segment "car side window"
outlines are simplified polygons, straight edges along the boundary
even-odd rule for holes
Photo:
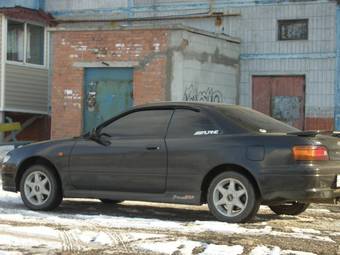
[[[168,138],[189,137],[221,134],[222,132],[221,128],[211,119],[203,114],[203,113],[190,110],[179,109],[174,111],[175,112],[171,120],[167,136]]]
[[[100,133],[106,133],[113,137],[160,137],[158,138],[164,137],[168,126],[169,121],[174,110],[143,110],[141,111],[133,112],[111,123],[102,129]]]

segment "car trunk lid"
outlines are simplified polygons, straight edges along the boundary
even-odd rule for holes
[[[319,131],[300,131],[302,132],[287,133],[290,135],[294,135],[302,137],[309,137],[314,141],[316,145],[322,145],[327,147],[330,160],[340,160],[340,133],[335,131],[334,132],[330,131],[323,132]]]

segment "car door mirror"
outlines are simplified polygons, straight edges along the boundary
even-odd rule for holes
[[[108,134],[104,133],[100,133],[99,134],[98,129],[94,128],[95,129],[92,129],[90,133],[89,138],[90,139],[104,146],[108,146],[112,143],[109,140],[104,138],[105,137],[112,137]]]

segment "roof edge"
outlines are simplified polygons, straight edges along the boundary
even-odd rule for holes
[[[163,25],[161,24],[151,24],[149,25],[145,25],[135,26],[137,25],[130,26],[126,26],[122,25],[118,27],[110,28],[73,28],[57,27],[49,28],[48,31],[53,32],[61,32],[92,31],[119,31],[140,30],[181,30],[206,36],[223,40],[234,43],[240,44],[241,42],[240,38],[235,37],[225,34],[219,33],[215,33],[200,29],[180,24]]]

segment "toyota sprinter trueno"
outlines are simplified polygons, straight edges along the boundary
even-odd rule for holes
[[[340,139],[317,132],[304,132],[253,110],[243,107],[220,104],[175,102],[166,102],[135,107],[101,124],[91,132],[79,137],[68,139],[42,142],[24,146],[8,153],[4,160],[2,170],[3,189],[7,191],[20,192],[24,205],[33,210],[50,210],[56,208],[64,198],[96,198],[105,203],[117,203],[127,200],[134,200],[198,205],[207,203],[212,214],[219,220],[229,222],[245,222],[250,220],[257,212],[261,204],[267,205],[277,214],[296,215],[306,210],[310,202],[335,202],[340,199]]]

